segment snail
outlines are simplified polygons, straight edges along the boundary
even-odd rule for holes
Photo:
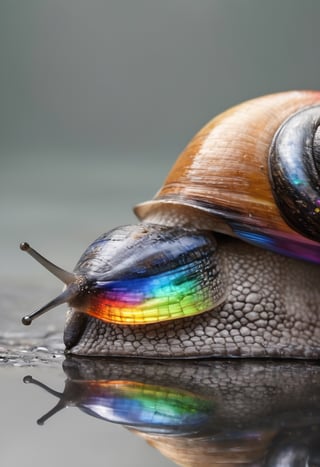
[[[320,358],[320,142],[320,91],[289,91],[256,98],[235,106],[215,118],[196,134],[177,160],[154,199],[134,207],[141,224],[122,226],[100,236],[84,252],[72,273],[65,271],[51,263],[25,243],[20,246],[63,282],[66,287],[59,296],[22,321],[26,325],[50,309],[66,302],[69,306],[64,334],[66,352],[78,355],[127,356],[156,358],[249,357]]]

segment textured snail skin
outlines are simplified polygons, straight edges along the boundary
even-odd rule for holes
[[[218,253],[226,265],[229,277],[227,298],[225,303],[216,309],[191,318],[175,320],[166,323],[152,324],[145,326],[124,326],[106,323],[71,310],[68,315],[64,338],[66,347],[72,354],[93,356],[104,355],[159,358],[190,358],[215,356],[220,357],[273,357],[320,358],[320,307],[319,266],[285,257],[239,241],[225,237],[218,239]]]
[[[320,358],[320,290],[319,285],[320,243],[317,238],[319,213],[316,206],[313,212],[316,220],[312,238],[287,223],[274,199],[275,187],[271,185],[269,174],[269,154],[276,133],[291,115],[311,106],[320,106],[320,92],[296,91],[267,96],[246,102],[225,112],[208,123],[192,140],[175,163],[164,184],[153,200],[137,206],[135,212],[143,223],[178,227],[195,233],[200,229],[222,233],[215,254],[219,263],[224,264],[227,285],[225,301],[212,310],[196,316],[146,325],[122,325],[107,323],[79,312],[78,306],[72,306],[68,314],[64,337],[67,352],[80,355],[102,355],[168,358],[223,357],[265,357]],[[315,171],[319,169],[319,154],[315,159]],[[297,147],[292,143],[293,151]]]

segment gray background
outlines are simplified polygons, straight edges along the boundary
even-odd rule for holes
[[[319,88],[319,32],[320,2],[316,0],[86,0],[0,0],[0,213],[1,217],[0,276],[2,289],[17,301],[10,323],[18,328],[21,314],[49,299],[48,289],[58,292],[60,286],[55,279],[18,250],[18,242],[27,240],[61,266],[71,269],[86,246],[103,231],[119,224],[133,222],[132,205],[149,198],[155,193],[177,155],[193,135],[208,119],[228,107],[248,98],[267,93],[298,88]],[[4,415],[10,418],[2,451],[6,465],[15,466],[24,458],[24,465],[42,466],[44,453],[51,453],[55,445],[56,456],[49,455],[46,466],[61,464],[60,458],[73,459],[73,465],[82,466],[91,458],[93,465],[100,465],[107,449],[107,465],[170,465],[151,450],[141,451],[142,442],[120,428],[118,442],[127,446],[127,453],[116,448],[116,440],[97,443],[109,427],[92,435],[96,442],[91,452],[76,447],[87,446],[88,434],[83,424],[80,429],[79,414],[65,424],[72,437],[63,442],[61,423],[53,421],[45,432],[33,426],[35,417],[53,403],[50,397],[38,408],[38,392],[20,386],[22,373],[1,373],[6,382]],[[30,291],[28,300],[20,298],[20,290]],[[49,376],[57,389],[61,384],[51,372]],[[23,449],[14,449],[11,442],[22,441]],[[44,327],[50,322],[50,315],[42,318]],[[24,401],[29,412],[21,414]],[[21,401],[13,407],[5,401]],[[36,447],[34,439],[40,436],[42,441]],[[90,431],[98,426],[90,420]],[[53,443],[58,436],[59,446]]]
[[[196,131],[210,118],[224,109],[245,99],[267,93],[290,89],[319,87],[319,29],[320,3],[316,0],[165,0],[158,1],[150,0],[1,0],[0,5],[0,103],[0,190],[2,227],[0,248],[1,268],[9,279],[20,272],[24,278],[27,267],[41,281],[48,277],[37,265],[33,265],[16,249],[19,241],[28,240],[51,258],[71,269],[84,247],[103,231],[118,224],[132,222],[131,206],[135,203],[149,198],[155,193],[176,157]]]

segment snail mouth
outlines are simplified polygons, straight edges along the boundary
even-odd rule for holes
[[[69,353],[73,347],[75,347],[80,341],[84,333],[88,323],[89,317],[85,314],[79,311],[69,310],[64,331],[64,343],[66,348],[66,352]]]

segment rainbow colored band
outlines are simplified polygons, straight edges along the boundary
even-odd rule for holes
[[[200,269],[199,260],[179,267],[175,270],[167,271],[157,275],[132,279],[100,282],[95,282],[94,292],[89,295],[87,300],[86,313],[103,321],[118,324],[135,325],[159,322],[192,316],[214,308],[221,301],[222,296],[212,293],[214,278],[209,270],[205,275]]]
[[[88,413],[92,415],[114,423],[118,423],[137,428],[142,431],[170,431],[176,429],[196,428],[203,425],[215,411],[215,405],[214,401],[188,391],[180,389],[129,381],[102,381],[87,381],[86,384],[89,390],[89,395],[82,403],[82,408]]]

